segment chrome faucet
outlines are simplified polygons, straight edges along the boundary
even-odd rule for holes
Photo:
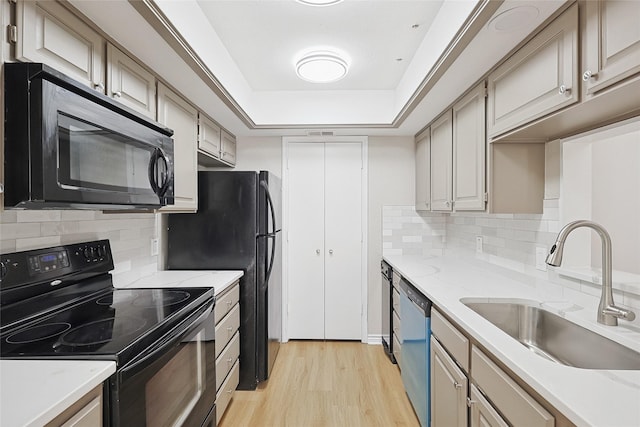
[[[577,220],[569,223],[562,228],[559,233],[555,243],[551,248],[546,260],[548,265],[557,267],[561,265],[565,241],[569,234],[574,230],[581,227],[585,227],[590,228],[597,232],[601,239],[602,245],[602,292],[599,304],[597,316],[597,322],[603,324],[611,326],[618,326],[618,317],[632,322],[635,318],[635,312],[615,306],[613,299],[612,282],[612,259],[611,238],[607,231],[600,225],[594,222],[586,220]]]

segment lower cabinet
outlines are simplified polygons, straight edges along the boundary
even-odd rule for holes
[[[431,422],[433,426],[467,427],[467,399],[468,379],[464,373],[447,353],[437,340],[432,335],[431,340],[431,353],[430,357],[431,375]]]
[[[216,385],[216,424],[219,423],[239,383],[239,370],[240,336],[239,330],[240,320],[239,293],[239,282],[237,282],[221,294],[216,296],[216,304],[214,310],[215,323]]]
[[[101,427],[103,424],[103,401],[102,386],[101,384],[88,393],[45,426],[48,427]]]
[[[431,427],[482,426],[502,427],[507,426],[550,427],[558,425],[554,416],[491,359],[483,350],[472,344],[466,336],[437,310],[432,309],[432,329],[430,362],[431,370]]]
[[[392,314],[393,318],[392,322],[393,326],[392,334],[393,344],[393,353],[397,363],[398,368],[401,369],[401,355],[402,351],[401,346],[401,327],[400,304],[399,285],[400,279],[400,275],[393,271],[393,292],[392,294],[393,310]]]

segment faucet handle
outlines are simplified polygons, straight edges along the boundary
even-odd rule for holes
[[[602,311],[604,315],[608,315],[613,316],[616,318],[620,318],[629,321],[635,320],[636,316],[634,312],[614,305],[610,305],[605,307]]]

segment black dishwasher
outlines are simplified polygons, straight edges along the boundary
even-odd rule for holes
[[[383,260],[381,263],[381,268],[382,308],[382,342],[384,350],[387,355],[393,363],[397,363],[393,353],[393,340],[391,336],[391,332],[393,329],[393,318],[392,314],[393,310],[393,301],[392,297],[393,289],[393,274],[392,267]]]

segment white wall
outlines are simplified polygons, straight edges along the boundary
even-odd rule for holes
[[[368,153],[368,266],[368,332],[370,337],[381,335],[381,284],[380,261],[382,257],[382,206],[387,205],[415,205],[415,145],[413,137],[373,137],[369,138]]]

